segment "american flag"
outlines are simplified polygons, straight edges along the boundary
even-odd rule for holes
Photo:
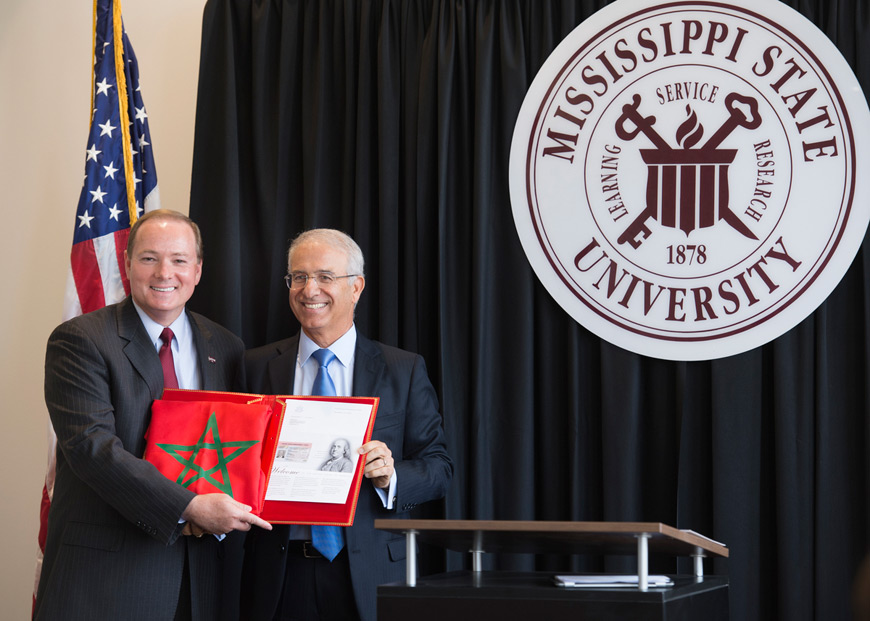
[[[93,85],[93,111],[85,158],[85,178],[77,208],[64,312],[64,320],[121,300],[130,291],[123,264],[123,254],[131,225],[143,211],[156,208],[159,201],[157,181],[145,107],[141,96],[136,58],[126,33],[115,31],[115,12],[120,26],[120,4],[111,0],[99,0],[96,6]]]
[[[85,156],[85,177],[77,207],[63,312],[64,320],[122,300],[130,291],[124,265],[124,252],[131,226],[143,212],[159,208],[159,196],[147,114],[140,92],[137,60],[122,23],[120,0],[97,0],[94,9],[92,96],[92,112]],[[49,459],[40,514],[39,546],[34,593],[35,599],[42,563],[48,514],[54,483],[56,438],[49,428]]]

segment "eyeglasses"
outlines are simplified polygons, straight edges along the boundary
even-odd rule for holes
[[[357,277],[359,275],[351,274],[338,276],[330,272],[320,272],[310,275],[306,273],[298,272],[285,275],[284,278],[288,288],[292,290],[303,288],[307,285],[309,278],[313,279],[320,288],[327,288],[335,284],[338,279]]]

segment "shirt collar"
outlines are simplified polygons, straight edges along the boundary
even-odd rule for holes
[[[327,348],[334,353],[336,357],[343,366],[348,367],[353,357],[355,349],[357,334],[354,323],[349,330]],[[300,366],[304,366],[312,354],[321,347],[317,344],[306,335],[304,331],[300,331],[300,338],[298,356],[298,362]]]
[[[159,337],[165,327],[151,319],[133,300],[134,306],[152,343],[155,347],[162,346],[162,342]],[[178,343],[188,342],[191,338],[191,329],[189,319],[185,310],[183,310],[179,316],[169,327],[172,331]]]

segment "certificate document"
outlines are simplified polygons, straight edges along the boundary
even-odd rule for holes
[[[287,501],[333,503],[345,503],[353,482],[359,455],[357,451],[365,436],[372,410],[371,403],[352,403],[293,399],[287,401],[265,498],[270,501]]]

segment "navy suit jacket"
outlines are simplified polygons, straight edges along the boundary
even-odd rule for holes
[[[420,503],[443,497],[452,478],[452,463],[447,453],[436,394],[428,377],[423,359],[418,355],[372,341],[358,333],[355,354],[353,390],[355,396],[375,396],[380,398],[372,438],[385,443],[392,450],[397,476],[397,494],[394,501],[394,510],[387,510],[370,481],[363,481],[353,525],[345,529],[351,576],[357,608],[363,621],[374,621],[376,614],[376,587],[380,584],[405,580],[405,537],[374,529],[374,520],[378,518],[407,518],[410,511]],[[247,534],[241,608],[243,617],[254,619],[271,619],[276,611],[284,583],[289,525],[276,525],[271,532],[255,528]],[[245,374],[248,380],[248,392],[259,394],[293,394],[299,335],[249,351],[245,354]]]
[[[48,341],[45,371],[45,399],[58,440],[56,483],[49,515],[46,546],[35,611],[36,619],[79,619],[172,620],[177,606],[187,552],[194,619],[209,621],[234,612],[239,604],[220,600],[223,593],[234,593],[225,582],[241,575],[241,546],[233,557],[239,568],[225,575],[227,551],[244,540],[240,533],[220,543],[213,537],[180,537],[178,520],[194,494],[164,476],[142,458],[152,402],[163,394],[162,364],[130,298],[68,321],[56,328]],[[203,389],[230,390],[240,371],[244,345],[234,334],[198,314],[188,313],[194,335]]]

